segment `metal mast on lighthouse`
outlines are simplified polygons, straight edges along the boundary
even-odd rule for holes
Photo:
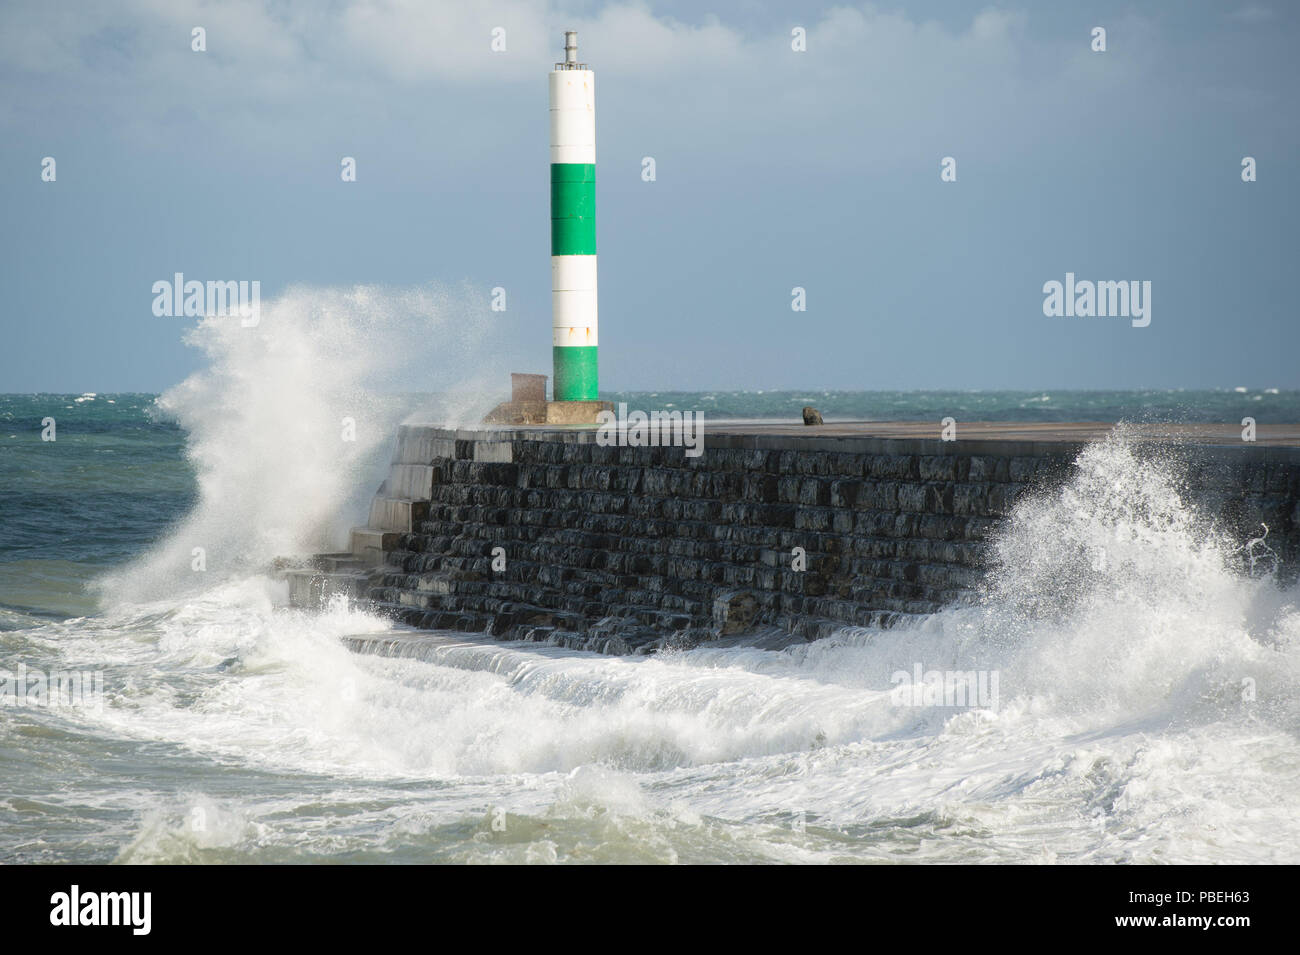
[[[565,61],[555,64],[549,82],[554,401],[596,401],[598,384],[597,343],[597,269],[595,215],[595,142],[594,73],[577,60],[576,31],[565,31]]]

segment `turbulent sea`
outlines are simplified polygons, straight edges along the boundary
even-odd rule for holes
[[[103,696],[82,706],[6,705],[0,711],[0,862],[1161,862],[1300,862],[1300,614],[1295,591],[1242,571],[1240,561],[1179,497],[1174,477],[1118,439],[1086,451],[1065,488],[1024,502],[996,542],[990,577],[975,605],[946,610],[903,630],[858,630],[777,653],[740,645],[622,658],[443,633],[420,660],[351,654],[340,637],[390,632],[390,622],[340,606],[318,616],[287,609],[285,588],[265,572],[273,556],[338,548],[378,485],[396,422],[427,411],[431,399],[304,387],[281,373],[289,354],[226,355],[163,397],[133,394],[0,396],[0,671],[100,672]],[[828,418],[1081,420],[1300,421],[1300,393],[1258,388],[1212,392],[964,393],[737,392],[610,395],[637,408],[703,408],[709,417],[795,418],[803,404],[816,404]],[[982,670],[999,674],[997,709],[898,706],[890,676],[920,664],[927,670]],[[1076,555],[1091,544],[1107,547],[1109,569],[1078,568]],[[354,418],[358,440],[339,445],[341,417]],[[44,418],[55,418],[55,441],[42,441]]]

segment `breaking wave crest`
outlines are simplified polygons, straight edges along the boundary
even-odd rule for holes
[[[259,569],[276,557],[339,549],[350,526],[363,522],[369,500],[381,478],[397,423],[417,412],[421,420],[474,421],[493,404],[493,387],[504,381],[486,308],[474,304],[470,294],[431,289],[390,290],[360,285],[349,289],[295,288],[262,306],[260,322],[251,328],[231,318],[206,317],[187,335],[186,342],[205,353],[207,365],[158,398],[157,413],[174,419],[188,432],[187,454],[197,477],[198,501],[193,511],[153,552],[100,582],[100,592],[108,602],[148,600],[174,593],[194,593],[221,579]],[[428,392],[439,392],[437,404],[429,404]]]

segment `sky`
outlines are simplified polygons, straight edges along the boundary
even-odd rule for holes
[[[153,0],[71,3],[7,0],[0,8],[0,275],[0,392],[162,391],[209,360],[182,338],[196,320],[154,315],[152,284],[172,278],[260,281],[264,303],[292,288],[441,289],[487,350],[514,370],[550,373],[547,73],[562,56],[563,30],[578,30],[580,59],[596,71],[601,390],[814,389],[1300,388],[1294,258],[1300,202],[1299,6],[1277,2],[879,3],[540,2]],[[1077,280],[1151,282],[1150,321],[1044,315],[1045,282]],[[489,311],[494,287],[506,289],[506,311]],[[356,182],[342,181],[341,158],[356,159]],[[1256,182],[1242,181],[1242,157],[1255,159]],[[43,158],[56,159],[56,180],[42,181]],[[192,28],[203,27],[207,50],[192,50]],[[792,310],[793,288],[805,289],[806,311]],[[955,159],[956,181],[941,178],[944,157]],[[1094,51],[1094,27],[1105,28],[1106,51]],[[642,178],[644,157],[654,157],[655,180]],[[505,51],[492,50],[494,29],[504,29]]]

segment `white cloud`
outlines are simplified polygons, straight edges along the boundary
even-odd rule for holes
[[[217,5],[191,0],[132,0],[114,9],[93,5],[74,14],[40,0],[18,1],[0,10],[0,66],[13,78],[0,105],[0,124],[88,112],[110,132],[145,148],[174,140],[176,124],[200,120],[233,143],[257,141],[281,151],[304,142],[304,149],[382,121],[503,147],[545,94],[541,77],[561,55],[563,29],[579,30],[580,56],[620,92],[619,108],[602,112],[602,142],[633,136],[663,151],[680,148],[740,151],[761,160],[773,148],[809,161],[869,166],[987,143],[1013,148],[1081,90],[1092,110],[1124,113],[1135,100],[1128,90],[1160,38],[1134,16],[1116,22],[1115,54],[1090,54],[1087,35],[1034,34],[1028,13],[989,7],[955,26],[873,6],[835,6],[807,18],[808,52],[792,52],[788,25],[763,33],[746,32],[714,17],[690,24],[658,13],[644,0],[618,0],[578,10],[517,0],[473,5],[445,0],[355,0],[326,6],[301,0],[235,0]],[[207,29],[208,53],[190,52],[190,27]],[[507,52],[491,52],[491,30],[506,28]],[[1127,55],[1140,42],[1145,59]],[[1159,88],[1146,87],[1146,99],[1161,96]],[[112,59],[96,55],[111,45]]]

